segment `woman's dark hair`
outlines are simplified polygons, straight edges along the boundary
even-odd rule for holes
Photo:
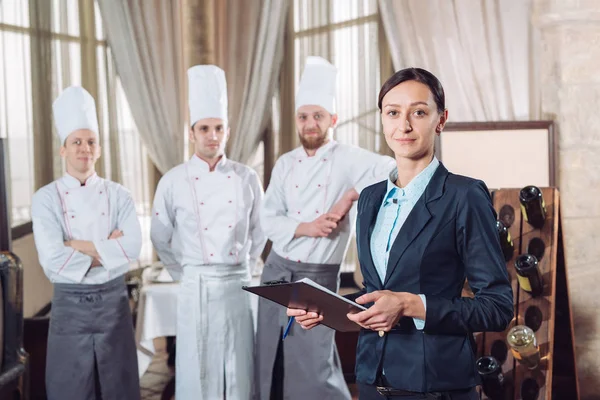
[[[443,87],[439,80],[429,71],[419,68],[408,68],[398,71],[387,80],[383,85],[380,91],[378,99],[378,107],[381,113],[382,109],[382,101],[385,95],[392,89],[398,85],[406,81],[416,81],[428,86],[432,94],[437,107],[437,111],[440,113],[444,112],[445,108],[445,96]]]

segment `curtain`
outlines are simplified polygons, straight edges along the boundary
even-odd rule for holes
[[[538,33],[530,26],[532,0],[431,0],[426,2],[418,0],[379,0],[380,10],[394,65],[396,70],[412,66],[425,68],[435,74],[444,86],[450,121],[536,120],[540,118],[540,81],[536,72]]]
[[[215,37],[216,63],[225,70],[228,86],[229,111],[231,134],[228,145],[228,157],[243,163],[248,163],[262,140],[262,135],[271,115],[271,105],[283,57],[283,49],[282,45],[284,25],[288,2],[277,0],[247,0],[241,8],[238,0],[224,0],[217,2],[216,9]]]
[[[186,80],[183,68],[182,46],[178,45],[182,40],[179,1],[146,1],[98,0],[102,14],[107,38],[121,83],[128,100],[133,118],[150,157],[158,169],[163,174],[173,167],[182,162],[184,158],[184,126],[185,114],[184,101]]]

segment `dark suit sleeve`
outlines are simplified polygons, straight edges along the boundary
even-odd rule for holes
[[[365,203],[373,190],[373,186],[369,186],[362,191],[359,197],[357,207],[356,235],[356,239],[358,242],[358,235],[362,234],[362,230],[360,228],[360,224],[364,222],[361,217],[362,212],[365,206]],[[354,302],[357,298],[367,293],[366,284],[363,280],[363,288],[356,292],[342,296]],[[364,271],[362,271],[362,263],[360,263],[361,257],[361,250],[360,246],[357,246],[359,264],[364,278]],[[369,305],[364,305],[367,307]]]
[[[495,224],[496,215],[487,188],[483,182],[475,181],[467,189],[462,201],[459,201],[456,213],[456,240],[457,250],[465,266],[466,275],[475,297],[471,298],[459,297],[452,299],[426,295],[427,302],[425,332],[440,334],[462,334],[483,331],[504,331],[513,317],[513,295]]]

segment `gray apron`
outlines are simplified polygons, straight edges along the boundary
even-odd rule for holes
[[[298,399],[339,400],[351,398],[342,370],[335,342],[335,331],[325,326],[319,326],[307,331],[294,322],[288,335],[283,342],[283,367],[284,375],[283,382],[284,398],[291,400]],[[274,363],[281,332],[286,326],[288,319],[285,308],[267,299],[259,298],[257,331],[256,336],[255,379],[256,400],[269,400],[271,389]],[[264,267],[261,282],[284,279],[288,281],[295,281],[306,277],[335,292],[339,289],[339,278],[340,264],[320,264],[300,263],[284,259],[271,250]]]
[[[140,396],[137,357],[132,319],[124,277],[120,276],[108,282],[96,285],[74,284],[54,284],[54,293],[51,312],[46,365],[46,387],[48,400],[91,400],[95,399],[114,400],[139,400]]]

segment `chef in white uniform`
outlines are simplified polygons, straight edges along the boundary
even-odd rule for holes
[[[95,163],[100,155],[99,131],[94,98],[84,89],[76,86],[65,89],[52,105],[57,131],[63,144],[59,151],[66,164],[65,176],[37,190],[32,200],[33,233],[40,263],[45,273],[54,286],[48,343],[46,375],[46,389],[49,400],[80,399],[140,399],[140,393],[136,350],[132,320],[124,277],[130,266],[139,256],[141,245],[141,232],[134,203],[128,191],[120,185],[100,177],[95,172]]]
[[[307,277],[333,291],[338,291],[340,267],[346,252],[354,225],[346,215],[364,187],[387,178],[396,163],[392,158],[376,154],[357,147],[337,143],[331,136],[338,119],[335,109],[337,68],[320,57],[308,57],[296,96],[296,120],[297,130],[302,146],[281,156],[274,167],[261,212],[262,225],[273,246],[264,268],[262,278],[263,282],[283,279],[293,281]],[[293,324],[289,336],[283,342],[283,396],[287,399],[351,399],[343,376],[334,340],[334,331],[322,325],[308,332]],[[273,383],[274,363],[281,332],[288,320],[284,308],[261,298],[259,302],[255,375],[257,398],[263,400],[270,398]]]
[[[151,230],[151,238],[160,258],[175,278],[181,280],[178,302],[176,361],[176,400],[250,399],[252,389],[254,329],[249,294],[240,288],[249,283],[251,270],[263,250],[266,240],[260,226],[259,212],[264,193],[257,173],[249,167],[227,159],[224,152],[229,133],[227,109],[227,92],[225,74],[220,68],[210,65],[199,65],[188,69],[190,125],[189,137],[194,146],[195,153],[187,162],[170,170],[159,182],[154,200]]]

